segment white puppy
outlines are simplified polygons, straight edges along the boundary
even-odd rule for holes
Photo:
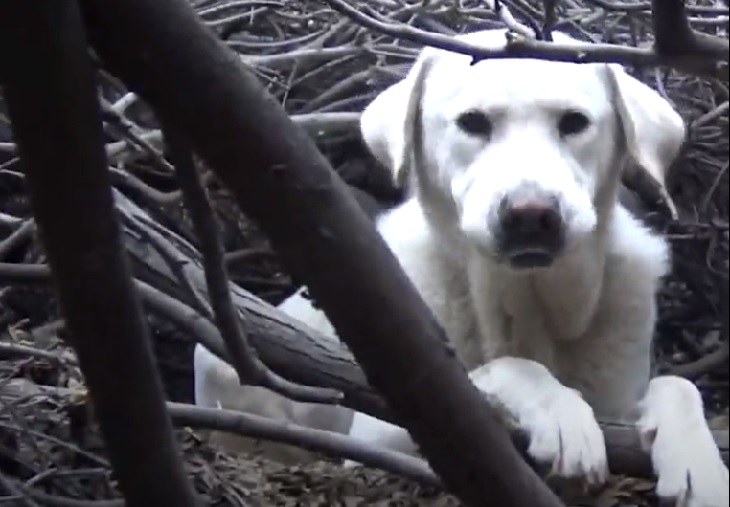
[[[662,186],[664,172],[675,158],[686,134],[683,120],[662,97],[615,65],[559,63],[529,59],[491,59],[473,65],[467,56],[426,47],[406,77],[383,92],[364,111],[361,122],[363,138],[376,158],[400,180],[409,175],[415,196],[378,220],[378,229],[443,327],[478,387],[511,424],[525,431],[530,439],[529,454],[538,461],[552,466],[554,473],[600,483],[607,475],[605,443],[596,418],[635,423],[646,443],[659,479],[658,494],[686,507],[728,507],[728,471],[707,427],[701,397],[693,384],[676,377],[650,378],[651,344],[656,316],[655,293],[670,264],[667,242],[646,229],[616,201],[623,166],[632,158]],[[357,412],[350,433],[354,437],[409,452],[417,452],[405,430]],[[337,336],[325,316],[298,293],[280,306],[286,313],[333,337]],[[503,29],[459,35],[460,40],[495,48],[506,44]],[[248,409],[268,415],[274,398]],[[554,33],[556,43],[574,44],[566,34]],[[196,383],[205,384],[206,372],[196,368]],[[300,406],[299,422],[308,423],[307,407]],[[252,391],[237,387],[240,397]]]

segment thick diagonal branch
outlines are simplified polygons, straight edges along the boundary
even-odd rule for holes
[[[482,507],[487,497],[497,505],[560,507],[561,502],[519,456],[506,431],[458,361],[441,328],[372,224],[305,132],[295,126],[281,106],[267,92],[256,76],[201,23],[188,3],[183,0],[83,0],[88,29],[93,33],[94,47],[107,65],[164,118],[183,128],[195,150],[231,190],[242,210],[259,223],[291,272],[304,281],[362,367],[370,382],[384,397],[416,441],[437,474],[466,505]]]
[[[185,475],[164,402],[163,389],[155,365],[140,301],[136,294],[115,213],[104,150],[100,110],[81,17],[76,0],[6,0],[0,3],[0,43],[1,79],[14,134],[29,187],[33,213],[51,267],[60,302],[115,471],[128,506],[158,506],[197,507],[194,492]]]

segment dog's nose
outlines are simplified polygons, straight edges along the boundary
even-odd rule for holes
[[[560,232],[562,224],[559,206],[556,199],[544,198],[520,201],[513,201],[506,199],[500,211],[500,219],[502,228],[507,232],[528,239],[538,240],[543,239],[548,240]]]
[[[564,227],[559,200],[553,194],[532,191],[526,192],[519,191],[505,197],[500,204],[498,213],[500,249],[510,262],[520,267],[537,267],[550,264],[562,248],[564,244]]]

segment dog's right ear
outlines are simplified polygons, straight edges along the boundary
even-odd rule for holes
[[[396,187],[402,189],[407,185],[410,175],[412,155],[414,148],[420,150],[420,146],[414,146],[414,135],[421,130],[420,112],[425,80],[433,64],[437,49],[426,47],[422,51],[405,77],[382,92],[365,108],[360,119],[360,127],[362,138],[372,154],[390,173]]]

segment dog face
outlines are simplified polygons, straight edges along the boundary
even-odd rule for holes
[[[427,47],[405,79],[384,92],[364,111],[361,124],[364,139],[376,157],[392,170],[398,180],[411,170],[418,195],[425,209],[448,217],[449,224],[478,252],[515,270],[545,268],[595,230],[614,205],[626,154],[630,155],[662,186],[664,171],[677,154],[686,133],[680,116],[660,96],[615,65],[563,63],[528,59],[488,59],[471,66],[469,57]],[[469,42],[497,47],[505,42],[503,30],[492,30],[460,36]],[[554,34],[555,43],[572,44],[576,41],[562,34]]]

